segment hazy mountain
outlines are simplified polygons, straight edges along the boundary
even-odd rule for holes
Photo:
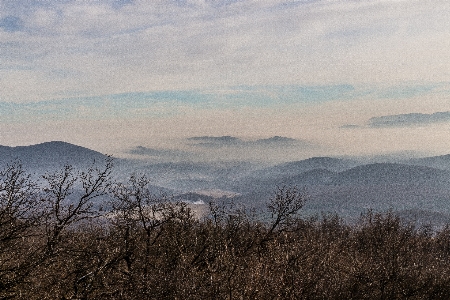
[[[230,136],[201,136],[197,137],[191,137],[187,139],[193,141],[208,142],[222,142],[227,143],[241,141],[238,138]]]
[[[443,170],[422,166],[387,163],[380,163],[357,166],[338,172],[323,168],[316,168],[301,172],[303,170],[317,166],[321,167],[325,166],[338,169],[349,165],[336,164],[339,160],[324,158],[314,159],[297,162],[274,167],[277,171],[278,176],[263,177],[248,177],[240,181],[236,188],[242,194],[236,199],[251,206],[256,206],[270,199],[274,194],[277,186],[296,186],[309,196],[304,210],[306,214],[313,214],[323,212],[337,213],[346,218],[357,218],[364,210],[371,209],[378,211],[383,211],[391,209],[399,212],[408,211],[427,212],[417,218],[425,220],[427,216],[438,214],[443,218],[450,215],[450,172]],[[300,173],[291,176],[287,174]],[[286,173],[281,173],[281,169]]]
[[[218,136],[220,137],[212,136],[202,136],[198,137],[194,137],[188,138],[188,141],[194,142],[193,146],[207,147],[214,148],[218,147],[235,146],[239,146],[245,144],[245,142],[238,138],[230,136]]]
[[[29,146],[18,146],[16,147],[0,146],[0,164],[3,165],[12,161],[17,160],[23,164],[25,168],[39,169],[60,167],[67,164],[80,167],[88,165],[94,162],[103,162],[107,156],[96,151],[87,148],[60,141],[53,141]]]
[[[406,160],[402,162],[402,163],[414,165],[426,166],[439,169],[446,170],[450,171],[450,154],[446,154],[448,155],[436,156],[432,157],[418,158]]]
[[[339,173],[334,180],[334,184],[366,185],[389,184],[428,184],[432,185],[445,184],[450,184],[450,172],[429,167],[389,163],[375,163],[377,164],[362,165]]]
[[[277,178],[289,176],[293,176],[298,175],[307,171],[318,169],[323,169],[335,172],[339,172],[353,167],[359,164],[355,161],[347,159],[343,159],[326,157],[314,157],[305,160],[290,162],[277,165],[261,170],[256,171],[250,176],[258,178]]]
[[[194,137],[188,138],[188,141],[194,142],[193,146],[210,147],[245,147],[249,148],[254,147],[287,147],[310,148],[314,148],[318,146],[305,140],[301,140],[280,136],[275,136],[268,138],[253,140],[243,140],[236,137],[228,136],[202,136],[200,137]]]
[[[258,168],[256,164],[245,162],[191,162],[161,163],[151,164],[141,162],[141,164],[133,166],[129,173],[133,172],[139,174],[144,174],[154,183],[161,186],[182,192],[187,192],[199,189],[211,189],[218,188],[226,190],[232,186],[232,182]]]
[[[170,149],[159,149],[149,148],[141,146],[138,146],[131,149],[126,153],[130,154],[135,155],[147,158],[154,159],[159,160],[157,159],[176,160],[187,160],[192,159],[193,155],[194,154],[186,151]]]
[[[337,173],[326,169],[314,169],[301,173],[301,174],[285,178],[281,178],[279,181],[279,185],[293,186],[301,186],[322,185],[326,185],[333,184],[336,178]]]
[[[277,144],[294,144],[299,141],[298,140],[290,138],[279,136],[275,136],[270,138],[264,139],[259,139],[253,142],[256,144],[270,145]]]
[[[124,181],[133,173],[137,175],[146,175],[151,181],[150,190],[156,194],[174,195],[176,199],[190,202],[211,201],[221,198],[255,207],[263,205],[274,195],[277,186],[295,186],[306,191],[308,200],[304,209],[304,214],[313,214],[323,212],[335,212],[346,218],[354,218],[367,209],[382,211],[392,209],[406,217],[411,218],[415,216],[423,222],[434,216],[436,220],[450,220],[450,155],[403,160],[402,163],[363,163],[355,160],[324,157],[317,157],[265,167],[259,164],[238,161],[230,162],[185,162],[151,163],[142,160],[116,159],[114,168],[115,178]],[[69,164],[79,168],[85,168],[95,161],[102,165],[106,156],[93,150],[63,142],[49,142],[31,146],[13,147],[0,146],[0,163],[4,164],[16,159],[20,160],[27,170],[41,174]],[[152,150],[138,148],[139,151],[160,154]],[[281,142],[291,142],[287,140],[274,137]],[[228,137],[218,137],[219,140],[228,140]],[[199,140],[212,139],[199,136]]]

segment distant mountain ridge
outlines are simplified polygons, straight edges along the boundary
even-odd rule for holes
[[[391,209],[405,215],[420,214],[427,222],[430,217],[439,215],[439,220],[450,220],[450,155],[409,159],[400,159],[396,162],[363,163],[357,160],[328,157],[313,157],[308,159],[283,163],[268,167],[262,164],[257,165],[249,162],[181,162],[155,163],[117,158],[114,171],[125,181],[131,173],[144,174],[151,180],[151,190],[157,193],[162,193],[192,202],[199,201],[215,201],[214,191],[220,190],[226,195],[233,195],[226,199],[252,206],[263,205],[273,194],[277,186],[295,186],[306,191],[309,197],[304,210],[309,214],[324,212],[335,212],[344,217],[355,217],[367,209],[384,210]],[[14,147],[0,146],[0,164],[5,164],[14,160],[20,160],[26,169],[39,174],[56,169],[68,164],[81,168],[92,165],[93,162],[103,163],[106,155],[87,148],[60,141],[54,141],[35,145]]]
[[[276,186],[295,186],[305,191],[308,197],[305,207],[306,214],[315,214],[323,212],[338,213],[341,217],[354,219],[369,208],[378,211],[394,210],[402,215],[412,216],[410,212],[416,212],[417,221],[422,223],[439,221],[442,226],[442,219],[450,223],[450,171],[426,166],[395,163],[377,163],[357,165],[340,171],[335,169],[349,167],[354,161],[344,165],[339,159],[327,158],[314,158],[302,161],[278,165],[267,169],[269,173],[264,176],[255,176],[244,178],[236,182],[235,188],[242,194],[236,198],[240,201],[254,206],[267,201],[274,192]],[[429,219],[429,217],[438,214],[439,220]]]
[[[367,184],[421,184],[425,183],[432,184],[450,184],[450,172],[430,167],[392,163],[377,163],[359,166],[358,166],[339,173],[339,178],[336,179],[336,183]]]
[[[428,124],[443,122],[450,122],[450,114],[449,110],[444,112],[436,112],[431,114],[415,113],[382,116],[376,117],[369,119],[369,125],[372,127],[398,127],[415,125]]]
[[[450,171],[450,154],[446,154],[448,155],[435,156],[431,157],[419,158],[410,159],[405,161],[402,161],[402,163],[414,165],[418,165],[431,167],[439,169],[448,170]]]
[[[325,185],[342,186],[383,185],[422,185],[450,187],[450,171],[424,166],[411,165],[396,163],[380,163],[366,164],[349,167],[355,162],[348,162],[348,164],[341,164],[339,159],[317,158],[307,160],[279,165],[270,168],[257,171],[248,176],[237,183],[241,192],[246,188],[252,191],[261,190],[265,190],[272,185],[321,186]],[[324,162],[331,162],[330,164]]]
[[[343,171],[349,169],[358,165],[356,161],[345,159],[326,157],[314,157],[303,160],[290,162],[280,164],[254,172],[253,177],[270,178],[292,176],[298,175],[305,172],[317,169],[324,169],[329,171],[338,172]]]
[[[87,164],[91,164],[95,161],[103,161],[106,157],[106,155],[96,151],[80,146],[61,141],[52,141],[34,145],[13,147],[5,146],[0,146],[0,164],[4,164],[16,160],[20,161],[25,167],[39,168],[63,166],[63,165],[68,164],[76,166],[83,166]]]
[[[295,139],[281,136],[273,136],[269,138],[266,138],[254,140],[243,140],[239,138],[231,136],[200,136],[196,137],[191,137],[186,140],[194,142],[193,146],[212,147],[264,147],[268,146],[273,147],[293,147],[295,146],[305,148],[314,148],[317,146],[312,143],[308,141],[299,139]]]

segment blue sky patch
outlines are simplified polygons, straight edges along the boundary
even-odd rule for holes
[[[392,99],[409,98],[426,95],[435,89],[434,85],[393,86],[385,88],[363,88],[350,85],[304,86],[289,85],[287,86],[241,86],[220,90],[212,90],[204,91],[198,90],[146,92],[127,93],[90,97],[85,97],[25,103],[14,103],[0,102],[0,116],[3,121],[17,121],[51,119],[89,119],[94,120],[116,118],[131,118],[144,117],[153,118],[173,116],[183,113],[184,108],[200,111],[206,109],[220,110],[246,108],[275,108],[280,106],[301,105],[313,105],[331,101],[347,101],[361,98],[378,99]]]
[[[8,32],[13,32],[20,31],[24,28],[23,21],[18,17],[9,15],[1,19],[0,20],[0,28]]]

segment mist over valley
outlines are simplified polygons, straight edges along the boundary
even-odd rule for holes
[[[428,222],[440,225],[450,221],[450,155],[418,158],[389,158],[389,162],[383,161],[377,162],[373,159],[326,157],[313,157],[306,159],[279,163],[273,162],[237,160],[176,160],[180,152],[175,151],[153,150],[142,147],[131,150],[140,159],[122,158],[114,158],[112,178],[117,181],[126,182],[131,175],[144,175],[151,181],[150,190],[156,195],[170,195],[175,200],[180,200],[199,205],[205,205],[212,201],[234,202],[249,208],[262,208],[273,195],[278,187],[290,186],[299,188],[308,197],[302,213],[306,216],[329,214],[336,214],[348,221],[355,220],[362,214],[370,210],[377,212],[393,211],[409,220],[423,224]],[[25,170],[37,178],[41,175],[61,170],[66,164],[82,171],[94,165],[101,166],[107,156],[96,151],[64,142],[55,141],[36,145],[16,147],[1,147],[0,163],[4,166],[13,161],[21,162]],[[261,144],[278,142],[289,147],[295,140],[277,137],[249,142],[244,142],[239,139],[230,137],[202,137],[190,139],[198,143],[206,142],[213,144],[206,147],[244,147],[248,150],[252,147],[261,147]],[[193,153],[182,152],[183,157],[189,157]],[[174,162],[167,161],[170,156],[175,157]],[[160,162],[161,156],[165,161]]]

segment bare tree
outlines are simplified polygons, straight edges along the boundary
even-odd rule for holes
[[[39,226],[41,220],[44,213],[42,202],[38,198],[39,187],[23,169],[20,163],[17,161],[6,166],[4,170],[0,171],[0,298],[6,294],[10,293],[14,294],[13,290],[17,285],[22,283],[24,279],[31,271],[38,262],[39,258],[39,248],[37,244],[30,242],[30,238],[34,237],[38,235],[36,227]]]
[[[113,208],[113,212],[116,216],[116,223],[124,229],[124,233],[127,241],[130,234],[131,226],[136,225],[142,229],[145,234],[145,253],[143,265],[144,267],[144,277],[149,273],[149,260],[151,247],[158,239],[162,232],[162,226],[167,223],[175,220],[184,221],[192,219],[193,215],[186,203],[180,202],[171,202],[169,198],[165,195],[155,196],[149,189],[149,179],[144,175],[140,177],[132,175],[129,180],[127,185],[121,183],[117,184],[112,188],[112,192],[114,199],[112,204]],[[126,261],[128,268],[131,268],[132,258],[128,248],[124,257]]]
[[[47,245],[47,254],[50,255],[54,254],[61,235],[66,228],[83,220],[100,216],[100,210],[94,207],[94,200],[102,196],[106,196],[111,183],[110,177],[112,170],[112,158],[108,157],[105,162],[105,166],[101,168],[93,166],[84,172],[76,172],[72,166],[65,166],[63,170],[51,174],[47,174],[42,177],[47,181],[47,186],[43,189],[46,195],[45,199],[50,208],[46,219]]]
[[[275,195],[270,201],[268,205],[268,209],[271,214],[272,222],[270,227],[269,232],[272,232],[278,228],[282,230],[290,225],[290,223],[303,207],[307,198],[305,194],[300,192],[297,187],[288,187],[284,186],[282,187],[278,187]]]

